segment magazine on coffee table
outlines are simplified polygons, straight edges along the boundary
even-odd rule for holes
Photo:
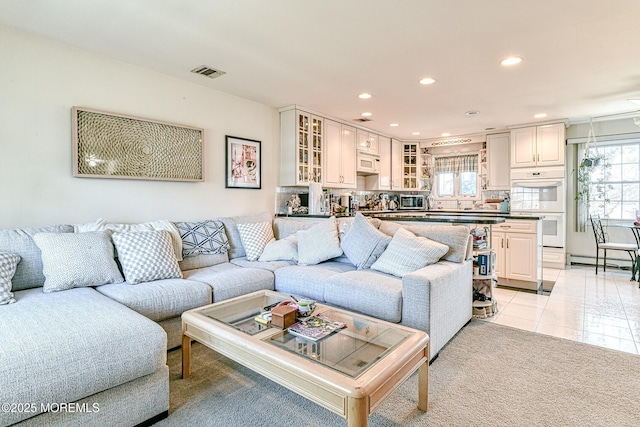
[[[311,316],[301,320],[288,328],[289,333],[304,338],[315,341],[321,339],[346,326],[346,323],[335,321],[320,314],[319,315]]]

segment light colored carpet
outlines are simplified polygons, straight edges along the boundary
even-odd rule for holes
[[[430,367],[429,411],[424,413],[417,409],[417,378],[415,374],[394,392],[369,419],[369,426],[640,426],[640,357],[625,353],[479,321],[472,321],[443,350]],[[171,400],[170,416],[157,426],[345,426],[345,420],[278,385],[198,344],[193,344],[192,377],[186,380],[181,379],[181,352],[175,350],[169,353]]]

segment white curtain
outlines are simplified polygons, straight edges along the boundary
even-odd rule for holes
[[[465,155],[441,157],[436,157],[434,161],[434,167],[435,173],[440,173],[451,172],[455,173],[468,172],[478,172],[478,157],[477,153],[472,155]]]

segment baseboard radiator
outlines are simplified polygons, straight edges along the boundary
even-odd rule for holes
[[[567,265],[592,265],[595,269],[596,260],[596,256],[589,256],[581,255],[567,254]],[[614,256],[614,257],[607,256],[607,267],[610,267],[622,269],[631,269],[631,263],[630,259],[619,258]],[[599,262],[600,268],[603,264],[603,257],[600,255]]]

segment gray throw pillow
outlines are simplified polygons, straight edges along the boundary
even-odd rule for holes
[[[12,292],[12,283],[11,281],[15,273],[18,264],[21,258],[17,254],[4,252],[0,252],[0,305],[3,305],[15,302],[14,296]]]
[[[365,217],[361,213],[357,213],[346,235],[342,238],[341,245],[342,249],[353,265],[360,269],[368,268],[379,258],[386,248],[392,238],[381,232]]]
[[[95,286],[114,283],[120,283],[124,280],[114,259],[114,249],[110,239],[110,231],[96,231],[83,233],[39,233],[34,235],[33,239],[41,252],[45,280],[43,288],[43,292],[52,292],[70,289],[78,287]]]
[[[272,241],[266,245],[259,259],[260,262],[275,261],[284,260],[297,262],[298,259],[297,238],[295,234],[283,239]]]
[[[159,231],[136,232],[116,232],[112,236],[126,280],[130,285],[162,279],[177,278],[183,278],[182,273],[179,267],[172,244],[171,236],[167,230],[157,230]]]
[[[445,245],[425,238],[416,236],[412,233],[404,228],[399,228],[387,248],[377,261],[371,267],[371,269],[394,275],[400,277],[426,266],[435,263],[448,252],[449,248]]]
[[[266,222],[237,224],[237,226],[245,252],[248,261],[257,261],[262,253],[265,246],[269,243],[275,240],[271,223],[271,221]]]
[[[296,233],[298,241],[298,265],[314,265],[332,258],[338,257],[343,254],[340,244],[335,216],[321,222],[320,223],[306,230],[301,230]]]
[[[227,236],[225,232],[223,223],[219,221],[208,220],[200,222],[174,222],[180,233],[182,240],[182,252],[183,258],[203,254],[222,254],[227,252],[229,248],[229,244]]]

